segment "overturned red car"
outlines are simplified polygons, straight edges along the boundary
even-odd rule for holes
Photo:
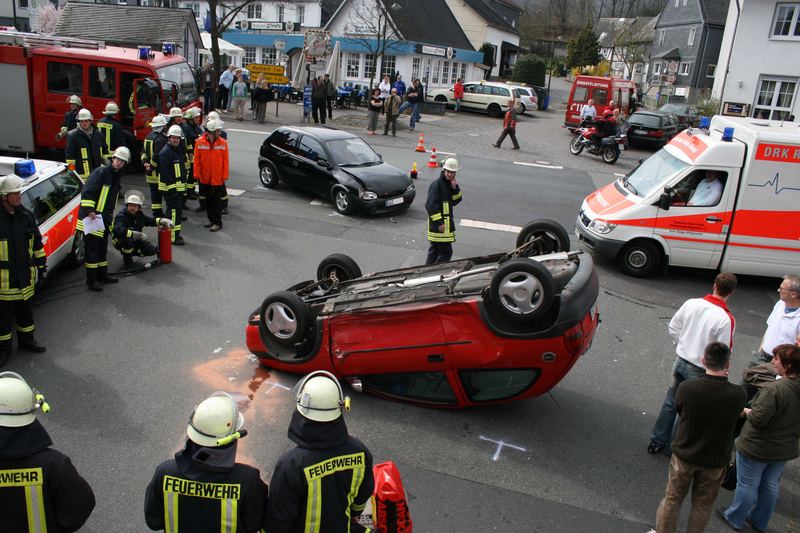
[[[569,250],[569,235],[554,221],[542,219],[527,224],[518,236],[515,251],[364,275],[353,259],[341,254],[330,255],[319,264],[316,280],[305,281],[271,295],[249,316],[246,332],[247,346],[264,366],[297,374],[326,369],[349,383],[353,389],[389,398],[435,407],[463,407],[525,399],[549,392],[589,348],[599,321],[596,303],[600,284],[590,255]]]

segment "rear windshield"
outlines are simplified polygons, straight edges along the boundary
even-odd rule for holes
[[[686,114],[688,111],[688,106],[679,104],[664,104],[659,110],[659,111],[671,113],[682,114]]]
[[[663,187],[665,183],[669,183],[673,177],[682,172],[689,165],[673,156],[662,148],[630,173],[621,180],[622,185],[630,192],[641,197],[647,197]]]
[[[660,116],[645,114],[633,114],[628,121],[631,126],[642,126],[658,128],[661,124],[661,118]]]

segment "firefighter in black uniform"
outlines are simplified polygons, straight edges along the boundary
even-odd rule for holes
[[[272,495],[268,503],[265,528],[269,533],[338,532],[369,532],[355,521],[364,509],[373,491],[374,484],[371,454],[362,442],[349,435],[341,411],[349,409],[349,398],[345,397],[339,383],[333,375],[323,370],[308,374],[299,384],[296,399],[296,410],[293,414],[287,436],[298,445],[289,451],[278,461],[270,483]]]
[[[172,232],[172,244],[184,246],[185,242],[181,234],[183,216],[182,211],[183,202],[182,193],[185,189],[184,180],[186,169],[185,163],[186,159],[181,127],[177,125],[172,125],[167,132],[168,142],[158,155],[158,167],[163,194],[166,201],[166,215],[175,223]]]
[[[225,392],[216,392],[197,406],[189,419],[185,447],[172,458],[158,466],[145,494],[145,519],[149,529],[170,532],[213,533],[254,533],[262,530],[269,489],[261,479],[259,470],[251,466],[235,462],[238,439],[246,435],[243,416],[238,410],[236,400]]]
[[[100,215],[104,225],[103,229],[90,232],[85,235],[85,263],[87,284],[90,290],[98,292],[103,290],[101,283],[115,283],[119,281],[108,274],[107,250],[109,230],[113,221],[114,211],[120,190],[120,179],[121,171],[130,160],[130,151],[125,147],[120,147],[115,150],[109,163],[92,172],[81,194],[81,203],[77,230],[84,231],[84,220],[87,216],[94,221]]]
[[[181,143],[183,146],[184,160],[184,170],[183,172],[184,180],[178,184],[178,192],[182,199],[182,208],[185,207],[185,202],[187,193],[186,188],[186,172],[189,168],[188,149],[187,142],[184,131],[184,122],[183,111],[178,107],[174,107],[170,109],[168,121],[166,128],[168,132],[174,126],[179,126],[181,130]]]
[[[45,348],[34,340],[34,323],[33,314],[29,302],[35,291],[38,280],[43,280],[46,272],[46,257],[40,232],[33,213],[21,205],[21,194],[24,184],[23,180],[15,175],[9,175],[0,182],[0,195],[2,206],[0,213],[0,280],[5,280],[4,284],[0,285],[0,366],[6,365],[12,351],[12,330],[15,323],[18,336],[18,346],[20,350],[38,353],[45,352]]]
[[[195,191],[196,182],[193,171],[194,151],[194,145],[197,139],[204,133],[204,129],[200,125],[202,122],[202,114],[199,108],[193,107],[187,110],[184,115],[184,121],[181,125],[184,134],[187,156],[187,164],[186,199],[196,199],[197,195]]]
[[[452,244],[456,239],[456,227],[453,207],[461,202],[462,194],[456,179],[456,174],[460,169],[458,161],[454,158],[448,158],[444,163],[442,171],[439,178],[430,184],[425,205],[428,216],[428,239],[430,243],[427,256],[426,264],[442,263],[450,261],[453,253]]]
[[[79,474],[67,456],[51,448],[52,442],[47,432],[34,415],[38,409],[48,413],[49,409],[43,395],[30,387],[20,375],[12,372],[2,372],[0,376],[0,481],[0,512],[1,530],[5,532],[47,532],[51,533],[72,532],[79,530],[90,516],[95,505],[95,499],[91,487]]]
[[[158,167],[158,156],[160,152],[167,143],[167,138],[163,131],[166,124],[166,120],[164,116],[159,114],[154,117],[151,123],[152,132],[144,139],[141,160],[145,170],[146,180],[149,186],[151,195],[151,208],[154,217],[163,217],[163,192],[161,189]]]
[[[92,126],[93,117],[90,111],[84,108],[79,110],[77,115],[78,127],[68,133],[65,151],[65,160],[68,165],[74,165],[75,171],[80,177],[86,180],[92,171],[102,165],[103,139],[98,130]]]
[[[126,146],[123,126],[113,117],[119,113],[119,106],[114,102],[108,102],[103,112],[104,118],[97,122],[97,127],[103,138],[103,158],[110,159],[117,148],[121,146]]]
[[[145,226],[153,227],[160,225],[169,228],[173,225],[172,221],[166,218],[155,218],[147,216],[141,211],[142,201],[138,194],[128,194],[125,200],[125,206],[115,215],[112,230],[112,245],[122,253],[125,269],[131,269],[135,267],[133,256],[145,257],[156,255],[158,249],[147,240],[147,236],[143,231]]]
[[[72,95],[66,100],[70,106],[70,110],[65,113],[63,122],[59,132],[56,136],[59,139],[67,137],[68,133],[77,127],[77,115],[80,109],[82,109],[82,100],[76,95]]]

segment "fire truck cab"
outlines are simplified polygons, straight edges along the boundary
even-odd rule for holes
[[[4,123],[12,127],[0,128],[0,149],[15,152],[34,152],[48,148],[64,149],[65,139],[56,137],[69,107],[67,100],[70,95],[77,95],[97,120],[103,117],[102,112],[108,102],[115,101],[121,109],[117,119],[139,142],[150,132],[147,125],[157,113],[165,113],[173,105],[185,109],[199,105],[197,87],[192,69],[183,57],[171,53],[151,52],[149,47],[129,48],[106,46],[102,42],[63,37],[50,37],[27,33],[0,31],[0,77],[4,82]]]

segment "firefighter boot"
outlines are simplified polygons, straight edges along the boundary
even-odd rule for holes
[[[42,353],[46,352],[46,347],[40,344],[36,341],[32,335],[18,335],[18,350],[27,352],[36,353]]]
[[[97,268],[86,268],[87,280],[87,285],[90,291],[99,292],[103,291],[103,287],[98,283],[97,278]]]
[[[11,347],[10,343],[3,343],[3,346],[0,346],[0,368],[6,365],[11,355]]]
[[[97,277],[100,282],[105,284],[112,283],[117,283],[120,281],[113,277],[108,275],[107,271],[107,267],[103,266],[98,269]]]

